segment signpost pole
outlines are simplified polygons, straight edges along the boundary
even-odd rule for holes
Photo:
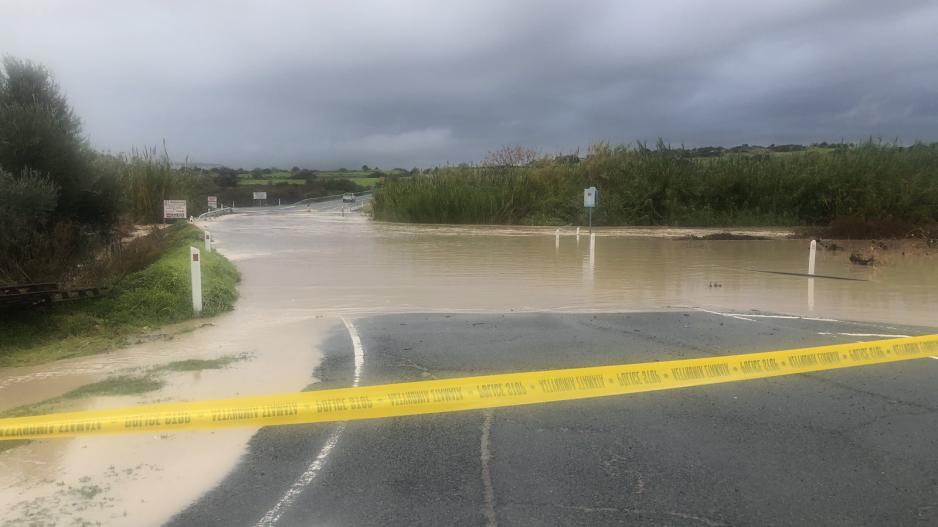
[[[192,302],[193,310],[196,315],[200,314],[202,310],[202,289],[201,282],[200,259],[200,251],[195,247],[190,247],[191,279]]]

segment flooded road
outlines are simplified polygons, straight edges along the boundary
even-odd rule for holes
[[[813,310],[809,304],[808,278],[759,271],[807,273],[808,241],[785,239],[786,230],[748,231],[777,238],[768,240],[718,241],[684,240],[675,238],[708,231],[667,229],[597,229],[592,257],[590,238],[583,230],[578,239],[573,228],[560,229],[559,243],[553,228],[426,226],[373,223],[361,216],[341,217],[299,213],[242,215],[223,218],[209,227],[218,236],[220,249],[239,264],[246,276],[242,289],[246,302],[259,302],[300,314],[460,311],[595,311],[656,310],[684,307],[739,311],[761,311],[900,324],[935,325],[938,308],[938,250],[879,250],[877,267],[856,266],[849,261],[850,250],[868,251],[869,242],[837,242],[848,250],[818,252],[816,273],[855,279],[851,280],[815,279]]]
[[[812,292],[807,278],[762,272],[807,272],[808,241],[785,239],[785,229],[758,231],[774,239],[743,241],[707,241],[675,239],[701,230],[657,229],[597,229],[595,239],[570,229],[536,228],[425,226],[374,223],[359,213],[343,213],[335,203],[296,208],[252,210],[206,222],[220,250],[242,271],[241,297],[234,312],[209,321],[213,325],[106,354],[33,367],[0,369],[0,409],[35,403],[114,374],[141,371],[186,358],[248,357],[220,370],[167,373],[165,387],[142,397],[92,398],[74,402],[76,408],[98,408],[167,400],[180,401],[299,390],[313,381],[324,341],[342,330],[341,316],[395,313],[611,312],[692,309],[743,315],[761,312],[878,323],[886,334],[890,324],[938,326],[938,256],[924,248],[879,250],[880,266],[862,267],[848,262],[850,250],[869,250],[869,243],[849,245],[847,251],[817,253],[817,273],[855,280],[814,279]],[[36,442],[0,453],[0,513],[6,525],[26,525],[66,517],[122,525],[158,525],[220,481],[236,464],[254,429]]]

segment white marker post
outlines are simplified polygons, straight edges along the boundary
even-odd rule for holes
[[[808,305],[809,311],[813,312],[815,307],[815,280],[813,277],[815,274],[816,252],[817,244],[816,240],[811,240],[810,244],[809,257],[808,273],[810,276],[808,279]]]
[[[200,251],[194,247],[190,247],[190,251],[192,299],[193,310],[197,316],[202,312],[202,291],[200,265]]]
[[[204,243],[206,252],[212,252],[213,248],[211,235],[209,231],[204,231]]]
[[[590,236],[589,259],[589,264],[591,269],[595,269],[595,233],[591,233]]]
[[[559,228],[555,230],[555,249],[559,249],[560,241],[560,232]]]
[[[817,244],[816,240],[811,240],[810,245],[809,256],[808,275],[814,275],[815,273],[816,252]]]

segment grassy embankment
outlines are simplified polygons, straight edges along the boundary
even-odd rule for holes
[[[873,143],[829,150],[810,150],[767,155],[725,154],[715,157],[696,157],[689,151],[660,144],[655,148],[598,145],[591,148],[588,156],[580,160],[570,157],[535,161],[524,166],[489,166],[442,168],[428,175],[391,181],[375,192],[374,215],[377,220],[431,223],[551,225],[585,225],[587,212],[582,206],[582,188],[595,185],[599,192],[599,204],[592,217],[596,225],[739,226],[807,226],[850,225],[856,236],[903,235],[916,228],[938,223],[938,144],[903,147]]]
[[[160,257],[144,268],[117,279],[109,293],[102,298],[60,303],[35,309],[5,312],[0,323],[0,366],[19,366],[102,352],[127,344],[130,336],[168,324],[194,318],[191,304],[189,246],[204,248],[201,231],[192,225],[178,224],[150,236],[159,236]],[[233,264],[219,253],[202,251],[203,316],[210,316],[232,309],[238,295],[236,286],[240,276]]]

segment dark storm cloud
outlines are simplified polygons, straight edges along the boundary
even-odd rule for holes
[[[0,5],[0,52],[44,63],[52,69],[82,118],[94,146],[120,152],[166,139],[174,157],[244,166],[265,165],[325,167],[369,165],[410,167],[449,162],[474,161],[503,143],[519,143],[550,151],[571,151],[595,141],[665,140],[692,145],[853,140],[871,136],[907,141],[938,139],[938,5],[929,1],[882,2],[878,0],[602,2],[398,2],[303,3],[299,2],[40,2],[24,0]]]

